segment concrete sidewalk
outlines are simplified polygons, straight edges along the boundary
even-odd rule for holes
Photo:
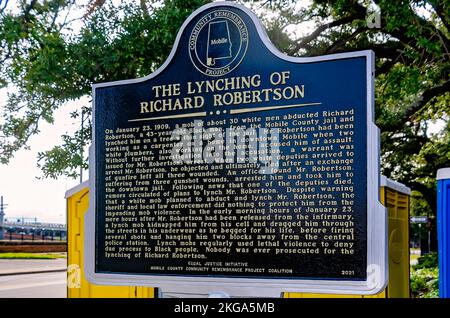
[[[67,267],[67,259],[34,260],[22,259],[16,259],[6,260],[0,259],[0,276],[18,275],[25,274],[43,273],[52,272],[59,272],[66,271]]]

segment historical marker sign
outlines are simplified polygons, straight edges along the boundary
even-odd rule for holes
[[[279,53],[271,44],[254,14],[237,4],[215,3],[203,7],[192,14],[182,26],[168,60],[155,73],[140,79],[98,84],[93,87],[94,120],[90,172],[91,206],[87,217],[86,266],[88,279],[98,284],[148,285],[181,290],[222,290],[237,295],[272,296],[284,291],[303,291],[337,293],[373,293],[383,289],[386,279],[386,214],[378,199],[379,175],[379,133],[373,122],[373,52],[366,51],[309,58],[292,58]]]

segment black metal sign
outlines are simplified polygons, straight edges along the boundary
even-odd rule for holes
[[[184,285],[220,286],[243,291],[242,287],[264,287],[254,293],[266,295],[294,289],[301,290],[370,293],[382,288],[385,281],[385,213],[378,201],[378,132],[373,123],[373,53],[368,51],[311,58],[293,58],[282,55],[272,47],[254,15],[242,6],[226,3],[214,3],[197,10],[182,26],[170,57],[159,70],[145,78],[94,85],[94,138],[91,153],[91,208],[88,219],[88,275],[94,282],[114,284]]]

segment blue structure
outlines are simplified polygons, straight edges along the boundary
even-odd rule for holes
[[[439,267],[439,294],[441,298],[450,298],[450,272],[449,268],[450,264],[450,168],[438,169],[437,176],[437,208],[438,206],[437,215],[438,239]]]

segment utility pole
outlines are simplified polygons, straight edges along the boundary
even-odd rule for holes
[[[0,196],[0,240],[3,240],[4,238],[4,215],[5,215],[4,211],[7,204],[4,204],[3,197],[4,196]]]
[[[419,248],[420,254],[419,252],[420,257],[422,255],[422,251],[421,246],[422,248],[421,239],[421,223],[418,224],[419,228]]]

